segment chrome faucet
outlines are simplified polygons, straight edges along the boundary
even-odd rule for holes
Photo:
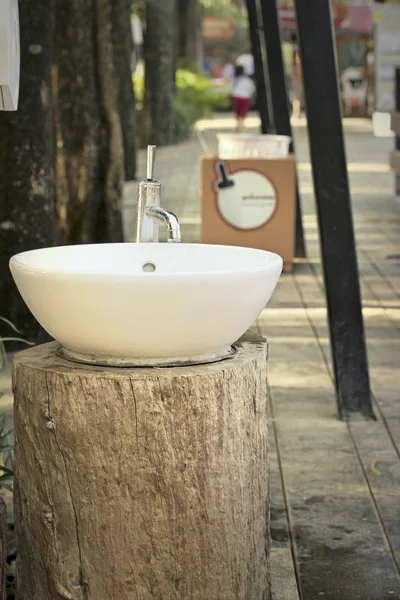
[[[161,184],[153,179],[154,168],[155,160],[156,146],[149,145],[147,151],[147,180],[139,182],[139,187],[137,207],[136,240],[137,243],[146,242],[159,242],[159,221],[165,223],[168,229],[168,242],[181,242],[180,224],[175,214],[160,207],[161,191]]]

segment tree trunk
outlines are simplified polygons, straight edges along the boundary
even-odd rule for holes
[[[129,166],[129,176],[134,176],[135,161],[134,126],[134,101],[130,69],[130,57],[131,37],[128,0],[119,0],[115,3],[111,0],[75,0],[57,3],[56,15],[57,24],[53,78],[53,97],[56,127],[57,147],[57,200],[58,228],[56,240],[58,244],[88,242],[122,241],[122,221],[121,208],[122,188],[125,177],[124,168],[124,146]],[[126,131],[125,142],[122,132],[121,120]]]
[[[124,154],[125,180],[130,181],[136,179],[136,164],[137,132],[134,89],[132,81],[131,62],[131,58],[133,50],[133,43],[131,27],[131,16],[132,4],[131,0],[115,0],[112,4],[112,12],[111,16],[112,26],[112,35],[114,55],[115,72],[118,78],[117,100],[122,129]]]
[[[177,18],[177,0],[147,0],[146,11],[146,29],[144,41],[145,81],[144,106],[142,111],[141,128],[141,137],[142,145],[155,144],[160,146],[171,144],[174,140],[174,117],[173,102],[175,94],[175,76],[178,33]]]
[[[16,533],[20,548],[17,571],[18,600],[267,600],[269,588],[268,487],[266,390],[266,345],[262,337],[244,337],[235,358],[211,365],[157,369],[102,369],[70,363],[58,357],[56,342],[19,353],[14,362],[16,457],[15,492]]]
[[[123,241],[122,210],[122,201],[123,185],[125,177],[124,170],[124,151],[122,130],[119,112],[119,75],[116,70],[112,33],[112,7],[115,0],[96,0],[96,11],[95,15],[96,31],[97,73],[101,111],[106,143],[103,147],[101,167],[104,184],[102,189],[103,221],[99,223],[100,239],[95,241]],[[130,52],[126,57],[129,67],[130,63]],[[129,70],[129,81],[131,81]]]
[[[21,0],[19,4],[21,36],[21,78],[19,108],[17,112],[0,112],[0,295],[0,315],[8,318],[20,328],[23,336],[33,341],[48,339],[21,299],[9,272],[8,263],[11,255],[26,250],[52,245],[54,221],[54,197],[55,193],[53,117],[51,98],[51,73],[50,69],[53,43],[54,2],[49,0],[37,1]]]
[[[57,229],[56,244],[63,244],[96,241],[99,215],[102,209],[101,200],[100,149],[104,144],[104,131],[102,126],[96,76],[96,59],[94,51],[96,41],[94,27],[95,15],[93,3],[78,0],[71,2],[57,2],[56,7],[56,39],[53,69],[53,95],[57,149]]]
[[[179,27],[180,45],[179,56],[184,62],[188,68],[196,72],[201,73],[203,66],[203,44],[201,28],[201,20],[202,12],[199,0],[179,0]]]

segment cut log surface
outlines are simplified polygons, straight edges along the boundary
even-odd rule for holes
[[[268,471],[266,373],[266,340],[248,333],[238,344],[238,353],[234,358],[210,365],[177,368],[129,369],[103,368],[73,364],[57,356],[57,343],[47,344],[19,353],[14,360],[15,424],[16,441],[15,518],[18,544],[17,599],[24,600],[267,600],[269,596]]]

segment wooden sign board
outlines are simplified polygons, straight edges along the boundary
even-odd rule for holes
[[[201,208],[202,214],[201,239],[202,243],[242,246],[262,249],[277,253],[284,259],[284,272],[290,272],[293,266],[295,243],[295,161],[292,155],[286,158],[276,159],[237,159],[223,160],[216,157],[203,157],[201,165]]]
[[[211,41],[228,41],[232,39],[234,34],[232,21],[230,18],[220,17],[222,18],[207,15],[202,18],[202,35],[204,40]]]

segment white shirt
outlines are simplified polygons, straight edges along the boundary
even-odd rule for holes
[[[255,91],[255,85],[252,79],[245,75],[243,75],[234,79],[232,89],[232,96],[238,98],[244,98],[248,99],[252,97]]]
[[[255,75],[254,74],[254,59],[252,55],[253,54],[242,54],[236,59],[235,64],[238,66],[242,66],[246,75],[251,76]]]

